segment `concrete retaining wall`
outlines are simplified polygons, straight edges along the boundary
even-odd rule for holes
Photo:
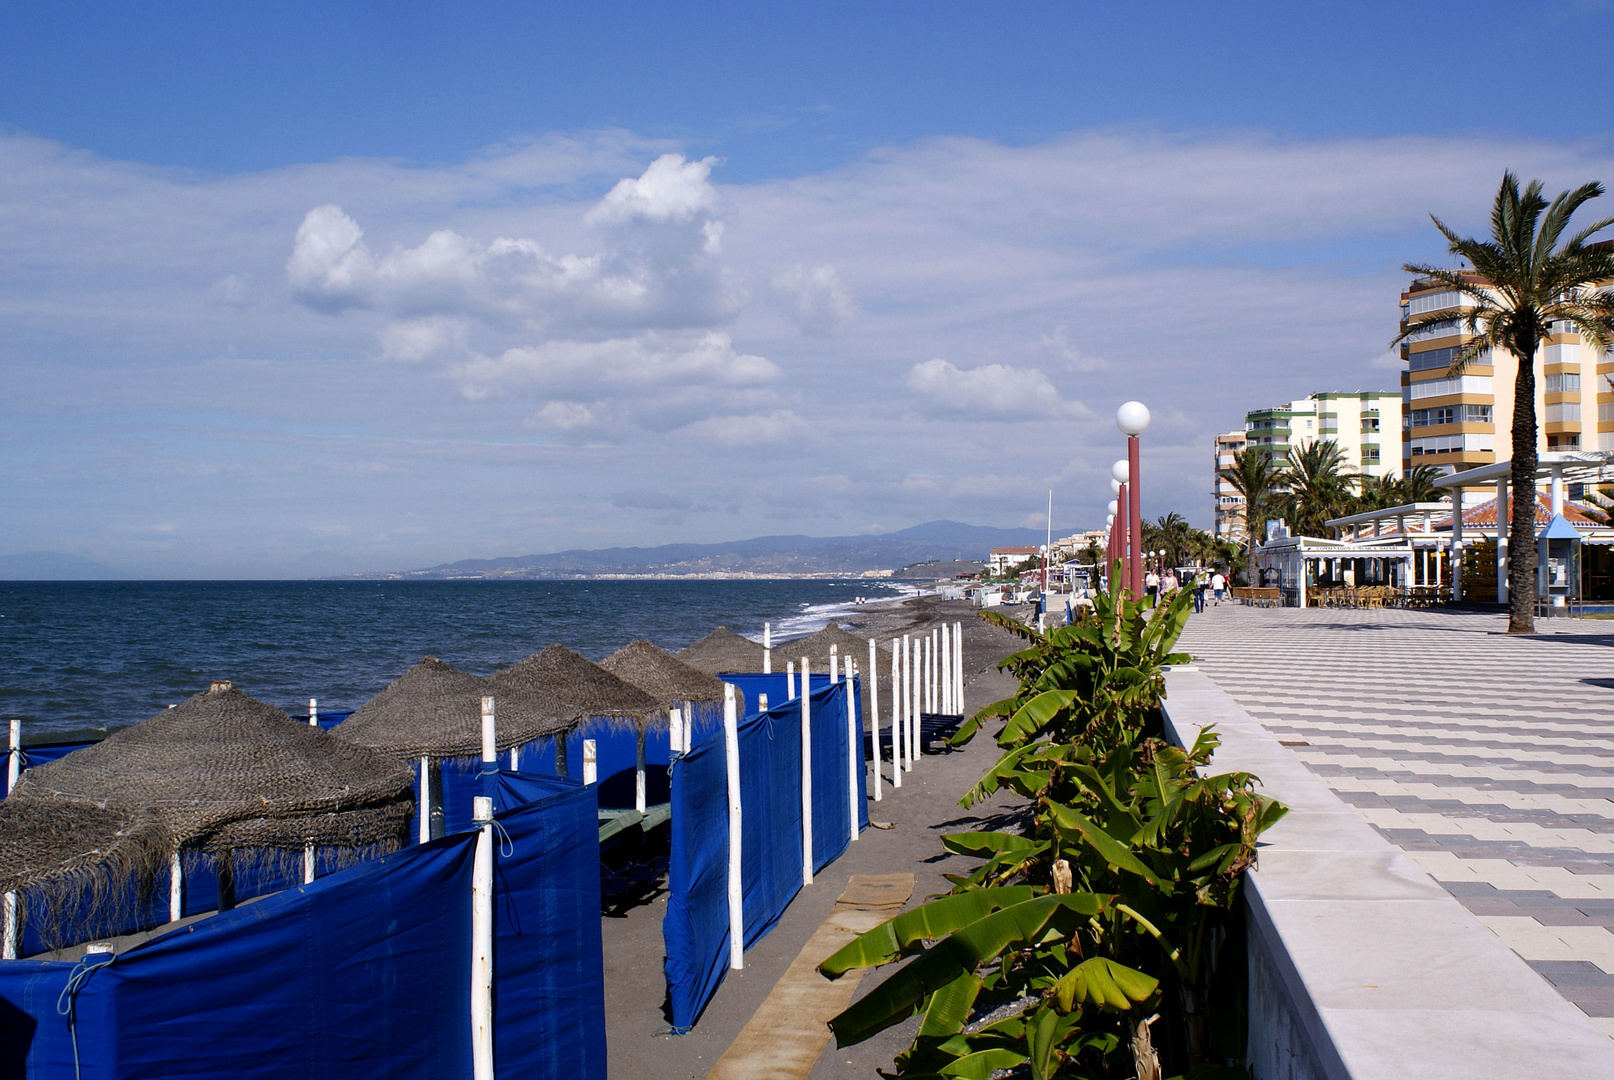
[[[1614,1078],[1614,1043],[1415,864],[1374,830],[1207,676],[1190,665],[1168,675],[1167,725],[1175,740],[1191,744],[1201,728],[1214,724],[1222,741],[1212,764],[1218,772],[1245,770],[1259,775],[1262,790],[1292,808],[1266,836],[1246,886],[1250,974],[1249,1060],[1258,1080],[1367,1080],[1508,1077]]]

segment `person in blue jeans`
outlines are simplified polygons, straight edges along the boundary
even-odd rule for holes
[[[1205,605],[1205,595],[1208,586],[1205,575],[1197,571],[1189,587],[1193,589],[1195,613],[1200,613],[1204,611]]]

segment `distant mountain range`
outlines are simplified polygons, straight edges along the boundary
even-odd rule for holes
[[[399,573],[357,575],[364,578],[451,579],[528,579],[633,576],[855,575],[870,571],[894,571],[917,564],[958,560],[983,563],[994,547],[1039,545],[1045,541],[1045,531],[1021,528],[997,528],[940,520],[885,534],[829,537],[769,536],[716,544],[671,544],[658,546],[567,551],[489,559],[472,559]]]

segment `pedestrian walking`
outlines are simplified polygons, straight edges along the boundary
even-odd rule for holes
[[[1214,605],[1218,607],[1222,600],[1226,585],[1226,580],[1219,569],[1213,576],[1211,580],[1211,587],[1214,597]]]

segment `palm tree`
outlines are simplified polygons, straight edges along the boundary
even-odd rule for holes
[[[1270,514],[1273,502],[1281,489],[1284,471],[1275,465],[1271,455],[1260,446],[1249,446],[1233,455],[1233,465],[1219,471],[1219,476],[1227,481],[1244,499],[1244,520],[1247,537],[1248,581],[1253,584],[1256,580],[1255,565],[1255,550],[1257,539]]]
[[[1538,425],[1535,408],[1535,356],[1553,321],[1573,325],[1588,345],[1605,352],[1614,341],[1614,290],[1596,288],[1614,280],[1614,245],[1586,243],[1594,234],[1614,224],[1614,217],[1599,220],[1558,245],[1574,211],[1605,190],[1596,181],[1563,193],[1548,205],[1540,181],[1532,181],[1521,193],[1518,178],[1506,171],[1492,207],[1490,239],[1462,238],[1431,214],[1432,221],[1449,243],[1449,251],[1472,265],[1472,272],[1407,263],[1402,269],[1467,297],[1471,303],[1458,319],[1471,341],[1456,353],[1450,369],[1457,375],[1485,350],[1506,350],[1518,360],[1512,423],[1512,509],[1509,527],[1509,633],[1533,633],[1537,556],[1535,506]],[[1452,321],[1449,312],[1411,318],[1393,345],[1428,327]]]
[[[1401,481],[1392,476],[1386,475],[1377,477],[1365,476],[1359,479],[1359,492],[1355,501],[1355,512],[1386,509],[1405,504],[1406,500],[1406,491]]]
[[[1335,439],[1318,440],[1302,449],[1291,448],[1286,479],[1289,491],[1281,500],[1294,532],[1303,535],[1320,535],[1327,519],[1343,516],[1352,509],[1356,477],[1345,462],[1345,453]]]
[[[1441,492],[1434,486],[1434,482],[1441,474],[1439,467],[1428,464],[1420,464],[1408,470],[1400,483],[1404,502],[1408,503],[1437,501],[1441,496]]]

